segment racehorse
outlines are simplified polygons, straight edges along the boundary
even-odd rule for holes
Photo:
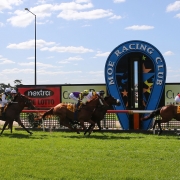
[[[170,121],[170,120],[174,118],[175,119],[178,121],[180,121],[180,106],[170,105],[166,105],[168,106],[164,106],[157,109],[152,112],[148,115],[140,119],[143,121],[153,118],[156,116],[160,115],[161,116],[161,120],[156,120],[153,126],[153,130],[154,129],[156,124],[158,123],[158,125],[160,129],[159,136],[162,132],[161,123],[165,123]]]
[[[119,99],[115,99],[113,96],[109,95],[110,96],[106,96],[104,99],[107,104],[108,104],[107,108],[97,107],[93,113],[91,119],[93,122],[94,120],[95,124],[96,122],[100,131],[101,129],[100,121],[103,120],[106,113],[108,109],[110,109],[112,105],[115,105],[120,106],[121,103],[120,103]],[[89,131],[92,132],[92,131],[94,127],[93,128],[93,124],[91,124],[85,132],[84,134],[85,134]],[[92,130],[90,130],[91,128]]]
[[[13,121],[15,121],[30,134],[34,134],[31,132],[25,127],[20,119],[20,114],[24,107],[28,107],[30,109],[35,109],[35,108],[30,99],[26,96],[19,93],[17,93],[17,94],[14,98],[13,102],[8,104],[5,108],[5,116],[0,116],[0,119],[4,121],[5,121],[4,125],[0,134],[2,135],[3,132],[8,124],[10,129],[12,134],[12,129]]]
[[[91,119],[92,114],[95,108],[99,106],[107,106],[107,105],[103,99],[98,95],[96,95],[98,94],[94,95],[90,101],[89,101],[82,107],[81,108],[77,115],[77,119],[79,123],[79,124],[83,129],[85,132],[86,128],[83,122],[88,122],[94,124],[94,123]],[[68,127],[69,129],[78,133],[79,134],[80,132],[78,131],[80,130],[75,127],[73,128],[71,124],[74,118],[74,113],[76,113],[72,111],[67,108],[68,105],[61,103],[52,108],[48,111],[44,113],[42,117],[43,119],[48,115],[55,115],[59,116],[60,120],[60,125]]]

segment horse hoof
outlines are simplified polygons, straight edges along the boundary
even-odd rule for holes
[[[28,134],[32,135],[34,133],[31,132]]]
[[[80,134],[79,130],[77,133],[78,134]]]

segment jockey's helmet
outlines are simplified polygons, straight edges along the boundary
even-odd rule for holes
[[[83,93],[83,95],[86,95],[90,92],[88,90],[84,90]]]
[[[14,88],[11,92],[12,94],[16,94],[17,93],[15,89]]]
[[[100,95],[104,95],[105,93],[105,91],[104,90],[100,90],[99,93]]]
[[[10,93],[11,91],[11,89],[10,88],[6,88],[5,91],[5,93]]]

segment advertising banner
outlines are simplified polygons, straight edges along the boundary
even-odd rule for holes
[[[179,93],[180,93],[180,84],[176,84],[174,83],[175,84],[169,83],[171,84],[166,83],[165,88],[165,105],[175,104],[175,100],[174,100],[176,95]]]
[[[62,102],[67,103],[74,103],[74,101],[69,98],[69,94],[72,92],[83,92],[85,90],[93,91],[98,92],[96,91],[104,90],[106,92],[106,86],[105,84],[103,85],[79,85],[67,86],[63,86],[62,84],[61,88],[62,92],[61,94],[61,98]],[[105,95],[106,96],[108,94],[105,94]]]
[[[23,87],[18,87],[18,92],[27,96],[32,100],[35,107],[40,108],[48,108],[53,107],[60,103],[61,99],[60,98],[60,86],[31,86],[27,87],[25,86],[21,86]]]
[[[159,104],[164,91],[164,89],[166,78],[166,64],[164,59],[162,55],[158,49],[149,43],[144,41],[135,40],[129,41],[123,43],[118,46],[112,51],[107,59],[105,66],[105,80],[107,85],[107,89],[110,94],[114,94],[115,98],[120,99],[122,105],[118,106],[114,106],[116,110],[124,110],[134,108],[134,87],[137,81],[138,87],[138,97],[140,97],[138,102],[139,106],[145,110],[149,110],[156,109]],[[131,115],[123,113],[119,113],[118,116],[120,122],[124,130],[127,130],[131,128]],[[152,119],[141,122],[141,129],[147,130],[151,127]]]

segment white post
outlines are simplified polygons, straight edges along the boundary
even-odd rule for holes
[[[156,125],[153,130],[153,134],[155,135],[156,127]],[[153,126],[154,124],[156,119],[154,117],[153,120]]]

